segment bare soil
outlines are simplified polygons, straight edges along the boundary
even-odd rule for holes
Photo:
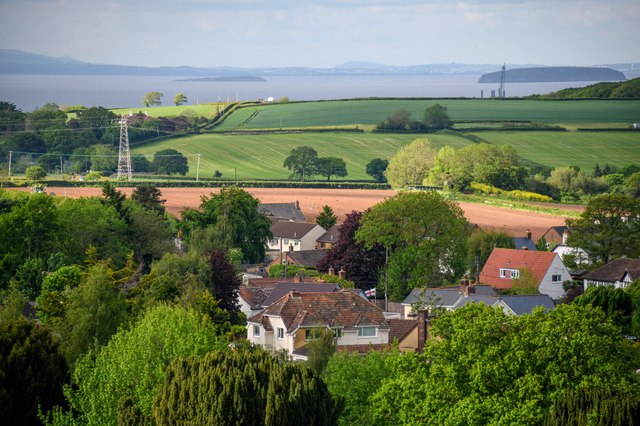
[[[334,211],[340,222],[351,211],[362,211],[396,194],[394,190],[362,190],[328,189],[272,188],[247,188],[246,190],[263,203],[281,203],[298,201],[306,219],[312,222],[324,205],[329,205]],[[564,225],[566,217],[541,213],[480,204],[460,202],[459,204],[468,220],[484,229],[502,230],[514,236],[525,236],[527,230],[532,231],[532,238],[537,240],[552,226]],[[179,217],[182,209],[186,207],[198,208],[201,202],[201,196],[207,196],[220,190],[215,188],[160,188],[168,212]],[[94,196],[100,195],[101,188],[48,187],[46,192],[74,198]],[[128,197],[131,193],[133,188],[120,188]]]

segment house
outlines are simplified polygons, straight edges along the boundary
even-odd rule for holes
[[[548,249],[557,245],[566,245],[569,232],[569,228],[566,226],[553,226],[548,229],[542,236],[546,242]]]
[[[272,291],[274,287],[255,287],[241,286],[238,290],[238,301],[241,311],[245,314],[248,319],[260,312],[263,308],[263,303]]]
[[[274,221],[283,221],[304,222],[306,221],[305,217],[300,208],[298,200],[292,203],[262,203],[258,205],[258,210]]]
[[[337,347],[344,349],[351,346],[360,348],[388,346],[390,327],[380,308],[350,291],[339,291],[331,293],[305,293],[291,290],[270,306],[248,320],[247,337],[250,342],[274,351],[285,350],[293,360],[306,360],[308,351],[306,345],[313,336],[314,329],[325,328],[333,330],[337,339]]]
[[[480,283],[489,285],[497,289],[511,289],[515,279],[520,278],[521,271],[527,269],[532,275],[536,281],[536,286],[540,294],[545,294],[555,300],[559,299],[564,295],[563,282],[571,279],[571,275],[557,254],[550,252],[495,248],[482,269],[479,278]]]
[[[538,249],[537,248],[535,243],[532,239],[532,234],[530,230],[527,230],[525,237],[513,237],[514,245],[516,249],[530,250],[534,251]]]
[[[293,291],[301,293],[331,293],[340,291],[341,289],[339,285],[335,283],[297,282],[277,282],[268,297],[263,302],[262,307],[267,308],[276,302],[285,295]]]
[[[389,335],[389,343],[392,344],[397,341],[399,352],[415,352],[419,344],[419,329],[418,331],[419,319],[414,319],[410,320],[404,319],[387,319],[390,328]]]
[[[310,268],[317,269],[317,266],[322,259],[327,255],[328,251],[327,249],[318,249],[314,250],[288,251],[278,254],[276,258],[266,267],[271,268],[272,266],[286,263],[288,265],[294,265],[301,266],[305,268]]]
[[[316,224],[306,223],[280,221],[273,224],[272,229],[273,238],[267,242],[268,249],[275,256],[287,251],[315,250],[316,246],[316,240],[326,232],[322,227]]]
[[[339,229],[340,225],[335,224],[321,236],[316,240],[316,249],[331,249],[338,239],[340,235]]]
[[[614,260],[603,266],[583,276],[585,292],[589,286],[613,286],[617,288],[626,288],[632,282],[640,278],[640,259],[635,259],[623,257]]]
[[[560,244],[555,247],[551,252],[558,254],[565,262],[565,256],[570,256],[575,263],[578,269],[586,265],[590,264],[590,260],[589,256],[583,249]]]

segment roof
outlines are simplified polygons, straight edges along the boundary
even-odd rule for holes
[[[300,209],[297,201],[292,203],[261,203],[258,207],[259,211],[270,217],[279,219],[290,220],[297,222],[305,222],[306,218]]]
[[[500,297],[505,304],[517,315],[530,314],[535,307],[542,306],[547,310],[553,309],[555,305],[552,299],[547,295],[541,294],[539,295],[506,295]]]
[[[534,251],[537,250],[536,246],[532,239],[524,237],[514,237],[513,240],[514,240],[514,244],[516,249],[525,249]]]
[[[286,253],[286,256],[292,260],[296,264],[301,266],[308,267],[316,268],[319,263],[327,254],[329,250],[325,249],[319,249],[315,250],[305,250],[289,252]]]
[[[413,289],[407,297],[402,303],[404,305],[412,305],[423,301],[423,297],[428,300],[430,299],[433,303],[443,306],[453,306],[462,295],[458,287],[452,287],[449,289],[434,289],[428,288],[425,293],[424,288]]]
[[[500,269],[520,270],[525,268],[529,270],[537,280],[539,284],[557,255],[551,252],[495,248],[492,252],[481,271],[479,279],[481,283],[490,285],[497,288],[511,288],[513,281],[511,278],[500,278]]]
[[[631,281],[633,281],[640,278],[640,259],[635,259],[623,257],[614,260],[599,268],[583,276],[584,279],[594,281],[609,282],[613,283],[617,281],[622,281],[626,272],[628,273]]]
[[[340,235],[339,229],[340,225],[336,224],[335,224],[326,231],[323,235],[319,237],[316,241],[321,242],[327,243],[331,243],[335,244],[337,241]]]
[[[543,237],[547,236],[547,234],[551,234],[555,233],[557,238],[562,238],[563,235],[565,231],[569,232],[569,228],[566,226],[551,226],[543,235]]]
[[[329,293],[337,291],[340,289],[339,285],[334,283],[328,283],[300,282],[296,283],[292,282],[278,282],[274,287],[267,298],[263,301],[262,306],[267,307],[271,305],[287,294],[294,290],[301,293]]]
[[[241,286],[238,291],[239,296],[253,309],[260,309],[263,305],[264,301],[272,291],[274,287],[251,287]]]
[[[299,328],[311,328],[320,325],[331,327],[340,327],[346,330],[353,329],[357,327],[372,326],[385,329],[389,328],[388,322],[384,317],[382,309],[353,293],[348,291],[341,291],[330,293],[300,293],[292,291],[282,297],[276,302],[247,321],[253,323],[263,323],[264,319],[270,316],[276,316],[281,318],[288,332],[292,332]]]
[[[469,295],[461,298],[455,305],[454,309],[458,309],[463,307],[471,303],[480,303],[484,304],[488,306],[493,306],[499,302],[500,298],[493,296],[482,295],[474,294],[469,294]]]
[[[276,238],[297,239],[300,239],[309,232],[316,227],[319,227],[319,225],[310,223],[290,222],[281,221],[273,224],[272,229],[273,236]]]
[[[393,342],[395,338],[399,340],[397,341],[402,341],[414,328],[418,326],[418,320],[388,319],[387,321],[389,325],[390,329],[389,334],[389,342]]]

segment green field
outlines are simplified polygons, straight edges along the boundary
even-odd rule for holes
[[[287,134],[235,135],[212,134],[191,136],[133,148],[132,155],[150,155],[159,150],[171,148],[179,151],[186,155],[189,161],[189,176],[196,176],[197,154],[201,154],[199,178],[211,178],[216,169],[226,178],[251,179],[285,179],[289,177],[290,171],[283,167],[283,162],[293,148],[304,145],[311,146],[318,151],[319,157],[336,156],[346,160],[348,173],[347,180],[372,179],[365,172],[365,165],[374,158],[391,158],[399,148],[409,143],[421,135],[411,135],[359,133],[291,133]],[[436,149],[447,144],[458,148],[470,143],[465,139],[450,135],[428,135]]]
[[[390,100],[362,100],[330,101],[272,104],[240,108],[227,118],[216,130],[221,131],[241,130],[341,126],[372,125],[384,119],[396,109],[403,108],[411,112],[413,119],[420,120],[424,111],[427,107],[437,103],[447,107],[450,117],[455,121],[465,120],[479,121],[488,120],[497,121],[501,120],[508,121],[518,120],[554,124],[562,124],[594,127],[600,125],[627,126],[634,122],[640,121],[640,100],[577,100],[567,101],[472,99],[445,99],[423,100],[412,99]]]
[[[135,113],[140,112],[145,112],[152,117],[172,117],[181,115],[190,110],[194,112],[199,116],[203,116],[209,118],[213,116],[217,113],[219,107],[221,110],[226,104],[207,103],[207,104],[192,105],[172,106],[142,107],[137,107],[116,109],[110,110],[118,115],[125,115],[131,112]]]

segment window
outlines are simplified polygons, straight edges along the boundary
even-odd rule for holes
[[[562,276],[559,274],[555,274],[553,275],[552,276],[552,282],[560,282],[562,280]]]
[[[313,330],[309,329],[305,329],[305,340],[311,340],[315,337],[314,336]]]
[[[376,327],[362,327],[358,329],[358,337],[375,337],[376,335]]]
[[[509,278],[516,279],[520,277],[520,271],[518,270],[502,268],[500,270],[500,278]]]
[[[258,325],[254,325],[253,328],[253,334],[255,337],[259,337],[260,335],[260,327]]]
[[[337,339],[342,337],[343,335],[343,329],[341,328],[333,328],[334,337]]]
[[[518,270],[511,270],[511,278],[518,279],[520,275],[520,271]]]
[[[298,240],[295,241],[295,246],[299,246],[300,241]]]
[[[284,329],[282,328],[277,328],[277,338],[280,339],[284,339]]]
[[[500,269],[500,277],[502,278],[506,278],[506,269]]]

